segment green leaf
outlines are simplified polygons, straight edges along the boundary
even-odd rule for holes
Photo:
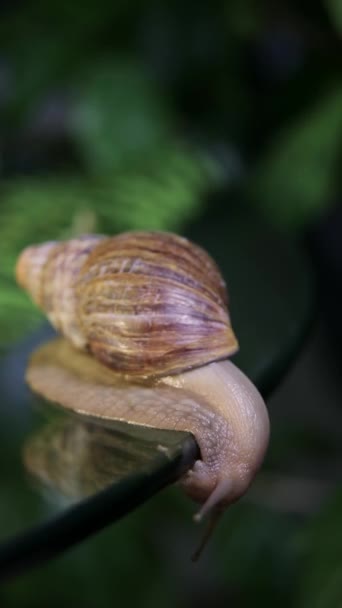
[[[90,170],[97,175],[115,170],[138,160],[143,156],[151,154],[153,150],[167,140],[172,129],[172,120],[167,106],[152,80],[148,78],[142,66],[125,58],[120,60],[100,60],[84,74],[78,88],[78,100],[75,105],[71,121],[76,143]]]
[[[17,257],[23,248],[34,243],[62,238],[68,238],[79,231],[86,232],[94,232],[94,223],[91,217],[86,220],[93,201],[89,201],[89,192],[82,183],[75,179],[55,180],[23,179],[3,185],[1,193],[2,201],[2,220],[0,224],[0,255],[1,259],[0,276],[0,345],[7,345],[12,341],[21,337],[27,332],[33,329],[42,319],[42,315],[34,308],[26,295],[20,291],[15,283],[14,272]],[[84,230],[80,230],[83,222]]]
[[[306,115],[276,134],[268,149],[259,162],[247,185],[248,196],[274,224],[296,230],[303,227],[318,216],[328,204],[332,202],[337,184],[338,158],[341,150],[342,132],[342,88],[338,87],[323,99]]]
[[[171,144],[167,146],[162,146],[153,152],[153,156],[126,170],[118,171],[111,176],[105,176],[96,186],[96,205],[101,230],[105,230],[109,225],[120,231],[135,229],[147,229],[180,231],[187,222],[199,215],[205,205],[205,194],[216,187],[223,179],[222,170],[215,160],[189,147]]]
[[[41,241],[61,238],[63,234],[67,236],[77,213],[89,208],[90,202],[85,183],[75,179],[23,179],[3,184],[1,192],[2,218],[0,226],[0,237],[1,273],[11,278],[13,277],[14,264],[17,254],[26,246]]]
[[[0,226],[1,273],[12,279],[15,259],[23,247],[33,243],[75,236],[83,233],[100,231],[109,234],[124,230],[137,229],[154,229],[165,230],[178,229],[204,206],[204,194],[222,180],[222,170],[213,159],[183,145],[160,146],[152,158],[143,158],[139,163],[96,180],[69,178],[22,179],[7,183],[1,188],[2,220]]]
[[[1,346],[7,345],[22,337],[30,329],[34,329],[37,325],[43,321],[43,315],[34,307],[25,294],[16,287],[2,278],[0,281],[0,310]]]

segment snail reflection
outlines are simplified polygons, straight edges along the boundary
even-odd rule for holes
[[[141,440],[137,448],[131,436],[129,443],[124,434],[115,428],[92,422],[88,419],[67,413],[56,417],[51,410],[51,418],[40,430],[29,439],[24,447],[24,462],[27,469],[44,487],[70,500],[75,500],[89,496],[113,483],[136,468],[141,458]],[[146,441],[144,448],[145,457],[149,446]]]

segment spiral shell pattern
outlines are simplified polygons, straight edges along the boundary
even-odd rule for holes
[[[89,351],[105,365],[121,373],[137,377],[165,376],[223,359],[234,353],[238,347],[229,319],[225,284],[215,263],[203,249],[184,238],[170,233],[146,232],[129,232],[113,237],[91,235],[59,243],[47,243],[24,250],[17,263],[17,281],[28,291],[35,302],[44,310],[53,326],[66,336],[76,347]]]

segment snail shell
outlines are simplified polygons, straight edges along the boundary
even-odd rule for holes
[[[238,346],[229,319],[225,284],[215,263],[205,251],[184,238],[169,233],[129,232],[110,238],[94,235],[59,243],[51,242],[25,249],[17,262],[17,282],[28,291],[35,302],[46,314],[53,326],[71,341],[74,346],[89,351],[104,364],[120,372],[142,377],[163,376],[198,367],[210,362],[227,358],[237,350]]]

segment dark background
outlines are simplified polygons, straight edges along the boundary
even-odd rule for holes
[[[0,4],[0,342],[2,346],[0,520],[1,538],[49,514],[56,506],[38,497],[37,490],[27,482],[20,457],[20,446],[34,423],[27,407],[29,397],[23,383],[25,359],[33,343],[29,336],[43,319],[14,284],[13,269],[19,250],[27,244],[89,232],[115,233],[128,229],[160,229],[186,233],[199,225],[199,241],[216,240],[210,217],[219,218],[223,233],[233,207],[246,215],[246,222],[256,221],[308,259],[306,267],[314,286],[310,311],[303,323],[304,344],[299,339],[287,375],[268,399],[273,432],[269,453],[258,483],[244,500],[229,511],[198,565],[194,566],[189,559],[199,534],[191,522],[192,505],[172,487],[126,519],[54,562],[0,589],[1,606],[36,606],[81,603],[85,606],[132,605],[171,606],[248,605],[337,608],[342,605],[342,450],[341,312],[342,222],[341,189],[342,93],[342,3],[338,0],[316,2],[292,1],[175,2],[123,0],[24,2],[17,1]],[[280,277],[298,269],[278,267]],[[243,242],[244,223],[235,237]],[[264,249],[265,259],[276,255],[271,249]]]

